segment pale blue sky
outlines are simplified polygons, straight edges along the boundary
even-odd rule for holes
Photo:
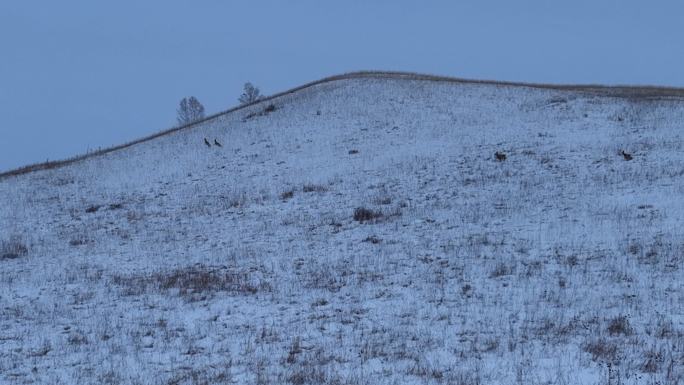
[[[336,73],[368,69],[399,70],[462,77],[534,82],[573,83],[642,84],[684,86],[684,24],[684,1],[565,0],[379,1],[258,1],[179,1],[8,0],[0,2],[0,171],[29,163],[65,157],[127,141],[174,125],[177,104],[183,96],[195,95],[210,113],[235,105],[244,81],[252,81],[268,94]]]

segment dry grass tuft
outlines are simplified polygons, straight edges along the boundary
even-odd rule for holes
[[[15,259],[24,256],[28,255],[28,249],[27,245],[23,242],[22,237],[17,235],[13,235],[6,240],[0,241],[0,260],[11,259]]]

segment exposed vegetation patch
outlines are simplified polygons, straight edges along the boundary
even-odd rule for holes
[[[313,192],[324,192],[328,190],[326,186],[321,185],[317,184],[305,184],[302,189],[302,191],[306,193]]]
[[[504,263],[499,263],[490,274],[490,278],[497,278],[512,274],[513,269],[509,266]]]
[[[256,117],[263,116],[265,116],[277,110],[277,107],[273,104],[268,104],[268,105],[261,110],[261,111],[249,113],[250,114],[245,115],[243,121],[246,121]]]
[[[378,244],[382,242],[382,239],[379,238],[373,235],[364,239],[363,242],[368,242],[374,244]]]
[[[28,248],[20,236],[15,235],[8,238],[10,239],[0,241],[0,260],[9,259],[13,259],[28,255]]]
[[[618,353],[618,346],[613,342],[603,338],[588,342],[583,346],[583,350],[588,353],[592,354],[592,360],[599,362],[613,362],[616,360]]]
[[[289,191],[282,192],[280,195],[281,200],[288,200],[294,197],[294,190],[287,190]]]
[[[86,244],[90,241],[87,238],[80,236],[70,239],[69,241],[69,245],[72,246],[81,246]]]
[[[98,205],[89,205],[85,210],[86,213],[93,213],[97,212],[100,208],[102,206]]]
[[[384,215],[381,211],[377,211],[363,207],[359,207],[354,210],[353,218],[354,220],[362,223],[379,219],[384,217]]]
[[[201,299],[205,296],[217,292],[226,292],[234,294],[249,295],[262,291],[270,291],[270,284],[257,279],[248,271],[223,268],[215,268],[199,265],[163,272],[158,272],[144,275],[124,276],[113,276],[113,282],[123,288],[125,295],[138,295],[152,292],[175,293],[181,296],[192,299]]]
[[[614,318],[610,320],[608,325],[607,330],[611,335],[628,335],[632,334],[632,328],[628,319],[627,316],[622,315]]]

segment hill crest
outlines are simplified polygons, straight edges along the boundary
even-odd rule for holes
[[[660,99],[675,98],[680,100],[684,99],[684,88],[655,86],[644,86],[580,84],[573,85],[501,81],[470,79],[417,73],[393,71],[357,71],[323,78],[265,97],[255,102],[243,105],[239,105],[211,115],[190,124],[174,127],[118,145],[65,159],[31,164],[6,171],[0,172],[0,180],[37,171],[58,168],[84,160],[110,153],[165,136],[172,133],[208,122],[222,116],[277,99],[315,86],[338,81],[354,79],[381,79],[423,81],[497,86],[533,88],[539,89],[585,93],[609,97],[645,99]]]

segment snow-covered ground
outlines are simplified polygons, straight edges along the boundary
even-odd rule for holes
[[[59,168],[0,180],[0,384],[680,384],[684,382],[684,108],[682,100],[649,100],[491,84],[470,84],[367,77],[320,84],[126,149]],[[497,151],[507,154],[504,162],[494,159]],[[204,138],[223,144],[206,147]],[[360,221],[361,207],[371,219]],[[634,157],[625,161],[621,149]]]

